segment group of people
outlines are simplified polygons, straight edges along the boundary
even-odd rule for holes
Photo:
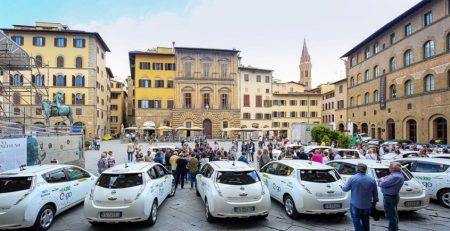
[[[102,152],[100,157],[98,161],[97,162],[98,173],[100,174],[107,169],[112,167],[115,165],[116,161],[114,157],[113,156],[113,152],[111,151],[105,151],[103,152]]]
[[[93,150],[100,150],[100,144],[101,140],[100,137],[96,136],[98,137],[93,138],[91,142],[91,147],[89,147]]]

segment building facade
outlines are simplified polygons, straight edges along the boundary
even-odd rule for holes
[[[51,101],[56,92],[64,92],[63,102],[72,108],[74,116],[74,125],[83,127],[87,139],[97,136],[102,136],[109,133],[109,121],[108,117],[110,105],[108,89],[110,85],[109,78],[106,68],[106,52],[111,51],[98,33],[75,30],[71,30],[66,26],[59,23],[49,23],[37,22],[35,26],[21,25],[15,25],[11,28],[1,29],[34,58],[36,67],[45,68],[47,72],[43,73],[33,69],[30,74],[16,74],[8,79],[13,91],[8,97],[12,97],[12,110],[11,121],[23,124],[23,117],[33,118],[25,121],[27,127],[36,124],[44,124],[45,120],[42,114],[41,101],[48,97]],[[48,88],[48,95],[22,96],[25,82],[29,82],[37,87]],[[61,117],[55,117],[50,120],[51,125],[60,123]],[[65,124],[69,125],[66,120]],[[24,99],[29,97],[32,99]]]
[[[335,87],[334,94],[334,102],[335,110],[334,108],[335,113],[334,114],[335,120],[336,130],[341,131],[348,131],[347,124],[348,123],[347,118],[347,112],[346,108],[347,104],[347,79],[345,78],[340,80],[339,80],[334,83]]]
[[[222,130],[224,128],[240,126],[240,111],[238,97],[238,89],[239,81],[238,77],[239,57],[239,51],[234,49],[215,49],[175,47],[176,66],[177,66],[175,81],[175,107],[173,110],[173,127],[202,127],[204,135],[210,138],[218,138],[223,135]],[[189,130],[186,135],[191,136]]]
[[[111,80],[111,103],[110,108],[111,114],[110,118],[111,130],[111,135],[118,135],[122,133],[122,124],[125,128],[126,122],[126,108],[127,94],[125,90],[125,86],[123,82]]]
[[[322,93],[322,109],[321,113],[322,121],[323,124],[327,124],[331,126],[335,129],[336,128],[335,123],[335,93],[334,88],[333,90]]]
[[[344,55],[347,59],[348,103],[348,119],[352,125],[350,129],[354,131],[365,132],[375,138],[382,139],[406,139],[423,143],[433,140],[440,140],[444,143],[448,143],[449,132],[448,125],[450,110],[448,103],[450,96],[450,2],[446,0],[438,0],[434,1],[424,0],[396,18],[371,35]]]

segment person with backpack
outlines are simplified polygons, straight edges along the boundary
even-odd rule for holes
[[[101,156],[97,163],[98,171],[99,175],[100,174],[105,170],[107,169],[107,155],[104,151],[101,155]]]

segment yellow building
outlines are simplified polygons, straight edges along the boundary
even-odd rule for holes
[[[171,126],[172,109],[174,108],[174,102],[175,94],[174,83],[176,66],[175,63],[175,56],[171,48],[158,47],[147,51],[135,51],[129,52],[130,65],[131,71],[131,79],[133,82],[133,92],[134,102],[133,102],[135,125],[139,128],[145,128],[144,133],[151,135],[155,133],[155,128],[162,126]]]
[[[111,126],[111,135],[118,135],[122,132],[121,129],[122,125],[125,126],[126,114],[126,108],[127,94],[125,91],[125,87],[124,83],[119,81],[111,80],[111,104],[110,108],[111,114],[110,120]]]
[[[51,23],[37,22],[35,26],[21,25],[15,25],[11,28],[1,29],[28,53],[34,59],[36,66],[47,70],[43,74],[34,69],[29,73],[22,74],[20,77],[10,76],[11,88],[18,91],[12,94],[12,121],[22,123],[24,117],[33,118],[25,121],[27,126],[44,123],[41,107],[41,101],[47,97],[52,100],[55,93],[60,91],[64,93],[64,104],[71,105],[74,115],[74,124],[84,126],[87,139],[109,133],[109,77],[106,69],[105,52],[111,51],[98,33],[75,30],[71,30],[66,26],[59,23]],[[35,95],[29,100],[25,100],[28,96],[22,96],[25,82],[32,82],[36,87],[48,88],[49,95]],[[61,121],[61,117],[53,117],[50,122],[54,124]]]

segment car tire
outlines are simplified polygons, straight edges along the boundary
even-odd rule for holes
[[[98,226],[101,224],[99,222],[91,221],[87,221],[89,222],[91,226]]]
[[[449,208],[450,208],[450,189],[445,189],[443,190],[439,193],[438,198],[439,201],[444,207]]]
[[[284,199],[284,205],[286,214],[291,218],[296,219],[294,218],[298,218],[299,214],[296,209],[296,207],[294,201],[290,195],[286,195]]]
[[[265,214],[260,216],[258,217],[263,220],[267,218],[269,214]]]
[[[173,197],[175,195],[176,191],[176,185],[175,180],[172,181],[171,190],[168,196],[169,197]]]
[[[198,186],[196,186],[196,196],[199,197],[200,197],[200,194],[198,190]]]
[[[44,205],[39,211],[34,224],[33,226],[33,230],[39,231],[48,230],[51,226],[53,223],[55,215],[55,210],[52,206],[48,205]]]
[[[205,200],[205,212],[206,220],[210,223],[212,223],[216,221],[216,218],[212,216],[209,210],[209,205],[207,200]]]
[[[156,200],[154,200],[152,205],[149,217],[144,223],[144,224],[148,226],[152,226],[156,223],[157,219],[157,212],[158,204]]]

